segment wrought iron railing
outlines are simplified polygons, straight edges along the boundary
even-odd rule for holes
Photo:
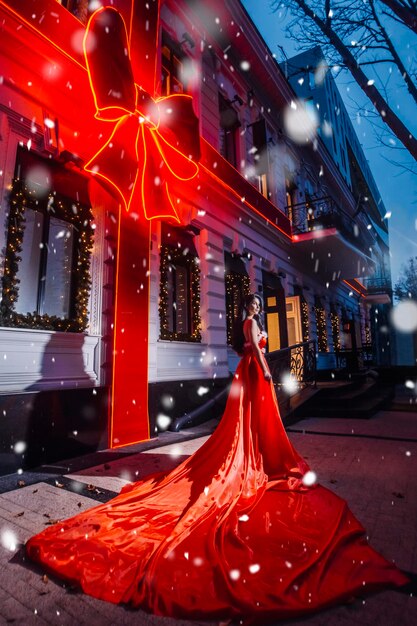
[[[363,283],[367,290],[368,294],[388,293],[392,293],[392,287],[391,278],[386,276],[380,277],[372,277],[363,279]]]
[[[300,383],[314,383],[316,378],[316,346],[314,340],[309,341],[293,345],[286,348],[270,352],[266,356],[274,384],[281,385],[286,375],[290,374],[293,379]]]
[[[369,232],[363,228],[360,228],[351,215],[347,214],[335,201],[331,196],[321,198],[307,201],[286,207],[286,213],[292,223],[292,228],[293,234],[301,234],[317,230],[321,230],[334,227],[356,246],[367,249],[372,243],[373,239]]]

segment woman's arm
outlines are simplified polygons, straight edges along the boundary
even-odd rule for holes
[[[255,320],[251,318],[250,323],[250,339],[251,345],[253,349],[254,354],[263,372],[265,380],[271,380],[272,378],[271,374],[269,370],[266,362],[259,347],[258,326]]]

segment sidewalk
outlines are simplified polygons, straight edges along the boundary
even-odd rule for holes
[[[40,472],[29,472],[0,478],[0,623],[27,625],[33,624],[106,626],[110,625],[181,626],[214,626],[214,622],[193,622],[159,617],[102,602],[72,590],[58,580],[45,576],[41,568],[25,560],[22,546],[27,539],[53,521],[74,515],[114,496],[127,481],[140,479],[151,473],[172,468],[202,444],[216,423],[212,423],[180,433],[163,434],[158,442],[149,442],[120,450],[102,452],[58,465],[41,468]],[[388,558],[394,560],[400,568],[414,574],[413,583],[407,591],[386,591],[345,606],[339,606],[310,617],[280,624],[323,626],[379,625],[384,626],[415,626],[417,618],[417,413],[389,411],[382,411],[370,420],[312,418],[301,421],[288,428],[291,440],[316,473],[320,482],[347,500],[352,510],[366,528],[371,544]]]

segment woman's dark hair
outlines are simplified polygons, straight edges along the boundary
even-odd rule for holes
[[[258,299],[260,306],[259,314],[254,316],[260,330],[261,332],[263,328],[260,315],[263,307],[261,297],[256,293],[250,293],[242,298],[241,302],[239,304],[238,314],[233,324],[232,339],[232,348],[240,355],[242,354],[245,341],[246,341],[243,330],[243,324],[247,317],[247,309],[254,299]]]

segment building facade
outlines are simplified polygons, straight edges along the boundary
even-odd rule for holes
[[[373,235],[370,253],[375,263],[375,270],[372,276],[364,276],[362,282],[366,289],[366,302],[369,307],[375,358],[378,364],[390,365],[392,356],[395,362],[395,334],[388,332],[390,311],[392,307],[392,286],[389,251],[388,214],[353,125],[338,89],[332,73],[325,60],[321,48],[317,46],[285,61],[280,65],[286,77],[297,94],[309,109],[312,107],[319,120],[318,133],[351,191],[356,203],[356,211],[363,214],[367,223],[367,227]],[[359,113],[356,119],[358,128],[361,120]]]
[[[90,449],[127,444],[153,436],[167,421],[157,416],[175,417],[202,403],[228,381],[237,359],[231,347],[232,328],[240,297],[251,290],[262,294],[271,352],[315,340],[320,368],[336,369],[341,352],[356,353],[373,342],[365,279],[375,274],[376,230],[370,230],[368,210],[359,211],[351,182],[338,165],[320,136],[299,143],[285,131],[284,116],[298,98],[239,1],[220,2],[119,0],[111,5],[125,24],[116,34],[122,43],[119,65],[116,47],[100,59],[104,78],[116,76],[108,94],[117,99],[125,84],[116,77],[127,56],[122,33],[128,37],[133,79],[160,109],[171,95],[189,94],[198,124],[200,152],[196,177],[170,176],[169,199],[179,219],[144,219],[133,200],[128,213],[119,187],[86,164],[104,147],[113,148],[113,142],[91,88],[91,72],[83,50],[93,59],[103,33],[83,40],[94,2],[45,0],[21,3],[17,0],[0,0],[0,11],[4,26],[1,44],[0,148],[2,235],[1,371],[1,445],[5,454],[21,441],[28,445],[24,462],[32,465]],[[158,171],[136,168],[152,198],[162,179]],[[116,167],[115,176],[124,176],[125,160]],[[147,133],[159,128],[146,119]],[[129,119],[145,120],[133,109]],[[179,142],[186,129],[176,126]],[[149,209],[164,215],[155,202]]]

